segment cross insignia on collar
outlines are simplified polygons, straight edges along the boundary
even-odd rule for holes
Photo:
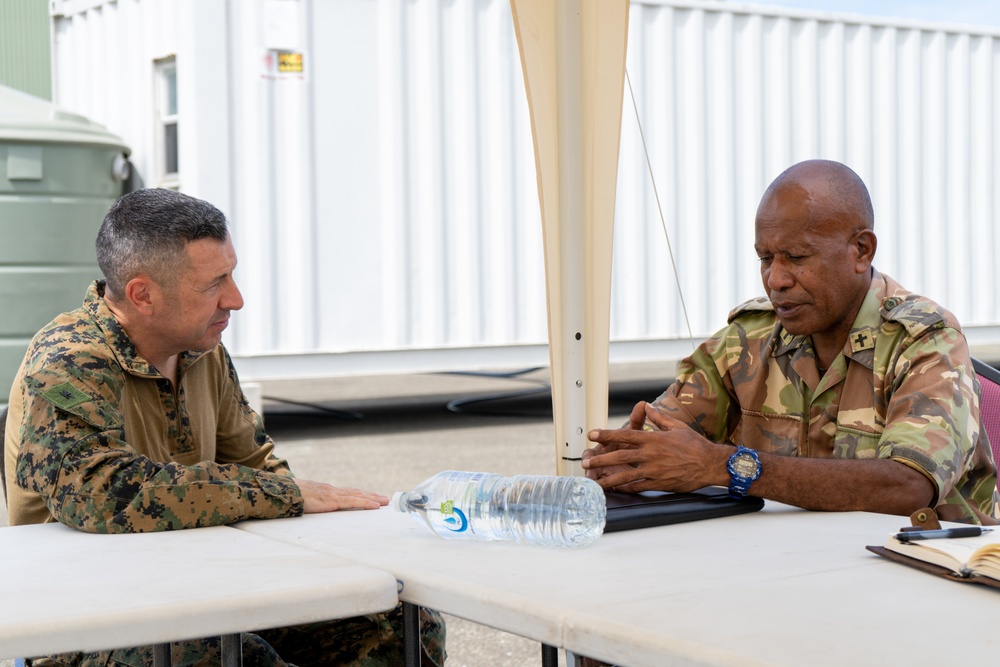
[[[864,350],[874,348],[874,337],[869,327],[856,332],[856,333],[851,339],[851,345],[852,351],[857,352]]]

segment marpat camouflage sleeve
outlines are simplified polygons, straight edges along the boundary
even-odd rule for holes
[[[121,388],[113,374],[106,374],[87,388],[101,392],[99,398],[81,390],[70,379],[73,373],[44,369],[24,378],[25,415],[21,433],[22,446],[16,469],[16,481],[21,487],[39,494],[56,520],[88,532],[109,533],[158,531],[232,523],[241,519],[296,516],[302,514],[303,502],[299,489],[289,477],[241,465],[204,462],[186,466],[173,463],[157,463],[139,454],[125,442],[124,419],[112,400]]]

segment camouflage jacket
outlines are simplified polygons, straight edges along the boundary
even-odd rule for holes
[[[872,282],[843,350],[821,378],[810,337],[791,335],[782,328],[768,299],[760,298],[745,303],[730,312],[729,325],[705,342],[679,365],[676,382],[654,403],[660,409],[671,414],[715,442],[727,442],[788,456],[850,458],[854,459],[889,458],[922,472],[935,486],[937,512],[941,519],[978,523],[983,516],[998,516],[997,473],[979,413],[979,386],[972,368],[966,341],[954,316],[933,302],[904,290],[893,280],[874,271]]]
[[[243,395],[231,359],[222,344],[207,352],[185,352],[179,357],[177,389],[141,356],[104,302],[99,281],[90,287],[81,308],[56,318],[33,338],[11,391],[5,445],[9,516],[11,525],[57,520],[67,525],[91,532],[141,532],[233,523],[242,519],[296,516],[303,512],[303,498],[285,462],[273,455],[273,442],[265,432],[261,418],[251,409]]]

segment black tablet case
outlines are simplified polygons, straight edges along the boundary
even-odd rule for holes
[[[605,533],[728,516],[758,511],[764,506],[764,500],[756,497],[733,498],[728,495],[727,489],[720,487],[706,487],[690,493],[648,492],[637,494],[605,491],[607,510]]]

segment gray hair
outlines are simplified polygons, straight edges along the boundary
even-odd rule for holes
[[[105,217],[96,240],[97,261],[106,282],[106,293],[114,300],[123,300],[127,283],[138,275],[145,274],[164,286],[172,286],[186,263],[185,247],[188,242],[208,237],[223,242],[228,238],[228,225],[224,214],[208,202],[169,189],[141,189],[124,195],[112,205]]]

